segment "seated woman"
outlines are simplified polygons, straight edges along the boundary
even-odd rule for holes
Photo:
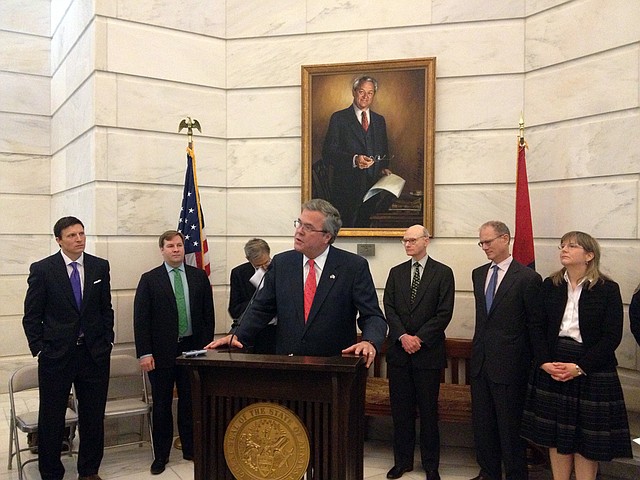
[[[595,480],[598,470],[598,461],[608,461],[617,457],[632,457],[628,420],[622,391],[616,369],[617,362],[615,351],[621,341],[623,325],[623,309],[619,286],[599,271],[600,251],[598,242],[586,233],[574,231],[564,235],[559,245],[562,268],[544,281],[541,289],[540,312],[532,323],[530,332],[534,355],[534,366],[530,380],[522,423],[522,437],[536,444],[548,447],[554,480],[569,480],[574,470],[576,480]]]

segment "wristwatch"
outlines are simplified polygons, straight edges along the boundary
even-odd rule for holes
[[[575,367],[577,372],[577,376],[585,375],[584,371],[576,364]]]

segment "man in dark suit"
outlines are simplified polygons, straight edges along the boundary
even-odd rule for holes
[[[294,249],[274,256],[264,281],[264,285],[245,314],[242,322],[233,333],[210,344],[205,348],[217,348],[223,345],[230,345],[241,348],[252,344],[257,334],[277,315],[278,319],[276,331],[276,354],[285,354],[320,356],[333,356],[350,353],[367,356],[367,367],[371,364],[385,337],[387,326],[378,304],[375,288],[366,259],[332,246],[341,225],[339,212],[326,200],[314,199],[303,204],[300,216],[295,222]],[[358,314],[357,324],[361,328],[363,341],[357,343],[356,320]]]
[[[344,227],[370,227],[370,217],[374,212],[379,201],[380,194],[363,204],[363,198],[365,194],[381,176],[392,173],[388,170],[388,144],[385,118],[370,109],[379,84],[372,76],[362,76],[355,79],[352,85],[353,105],[332,114],[323,146],[323,162],[332,167],[331,184],[331,202],[340,212]]]
[[[184,264],[184,236],[178,231],[170,230],[159,236],[159,247],[164,260],[163,264],[142,275],[137,288],[134,301],[134,330],[137,355],[142,369],[148,373],[153,396],[153,428],[154,460],[149,471],[154,475],[162,473],[169,459],[173,436],[173,421],[172,408],[174,383],[178,393],[178,427],[184,459],[193,460],[193,428],[191,390],[186,368],[176,366],[175,360],[182,352],[202,348],[213,339],[215,322],[212,291],[208,277],[204,271]]]
[[[427,255],[427,248],[430,242],[428,230],[421,225],[415,225],[406,230],[402,240],[406,253],[411,259],[392,268],[387,279],[384,295],[385,314],[389,325],[389,345],[387,353],[390,400],[394,431],[393,441],[394,453],[394,465],[388,473],[387,478],[395,479],[412,470],[416,435],[416,406],[420,414],[420,441],[422,465],[426,473],[426,480],[440,480],[438,471],[440,451],[438,421],[438,400],[441,371],[446,367],[445,330],[451,320],[453,312],[455,288],[453,272],[450,268]]]
[[[43,480],[62,480],[65,470],[60,458],[66,410],[72,383],[75,387],[78,403],[80,445],[77,465],[79,480],[99,480],[98,472],[103,455],[104,439],[103,419],[109,381],[110,356],[114,339],[114,314],[111,303],[109,263],[105,260],[85,253],[85,235],[83,223],[75,217],[63,217],[57,221],[54,227],[55,238],[60,247],[59,252],[31,265],[24,310],[23,325],[32,354],[38,358],[39,393],[38,444],[39,470]]]
[[[507,480],[522,480],[527,478],[526,443],[520,436],[520,426],[532,353],[530,343],[529,326],[537,311],[539,291],[542,277],[533,270],[519,263],[511,257],[509,250],[511,237],[508,227],[501,221],[489,221],[480,227],[478,244],[491,262],[475,269],[472,273],[475,300],[476,322],[472,349],[471,370],[472,417],[477,459],[481,473],[473,480],[502,480],[502,463]]]
[[[236,327],[244,312],[248,306],[258,287],[262,286],[262,280],[271,261],[269,244],[264,240],[259,238],[253,238],[244,245],[245,258],[249,261],[233,268],[230,275],[230,297],[228,310],[234,321],[232,326]],[[276,317],[256,337],[253,353],[262,354],[275,354],[275,345]]]

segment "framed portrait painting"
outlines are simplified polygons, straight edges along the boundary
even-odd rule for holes
[[[315,198],[325,198],[340,211],[343,223],[339,236],[401,236],[410,225],[424,224],[433,236],[434,188],[435,85],[435,58],[414,59],[302,66],[302,202]]]

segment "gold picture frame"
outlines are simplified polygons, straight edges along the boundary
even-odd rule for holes
[[[388,155],[376,156],[388,162],[388,169],[405,181],[399,197],[385,191],[373,198],[377,205],[367,215],[352,224],[346,223],[340,231],[339,236],[368,237],[400,237],[410,225],[422,223],[433,236],[434,196],[435,85],[435,57],[414,59],[314,65],[302,65],[302,165],[301,194],[303,202],[316,197],[338,202],[334,186],[342,180],[336,171],[337,159],[328,158],[330,149],[324,146],[332,116],[345,118],[347,108],[354,103],[353,90],[354,80],[363,76],[372,77],[378,82],[370,110],[385,118]],[[327,145],[334,145],[337,120],[333,120],[331,141],[326,140]],[[372,131],[371,135],[384,130],[384,126]],[[379,174],[372,183],[385,175]],[[357,128],[349,124],[355,134]],[[341,110],[345,110],[344,115],[338,115]],[[358,203],[358,210],[365,204]],[[348,168],[355,168],[350,162]]]

